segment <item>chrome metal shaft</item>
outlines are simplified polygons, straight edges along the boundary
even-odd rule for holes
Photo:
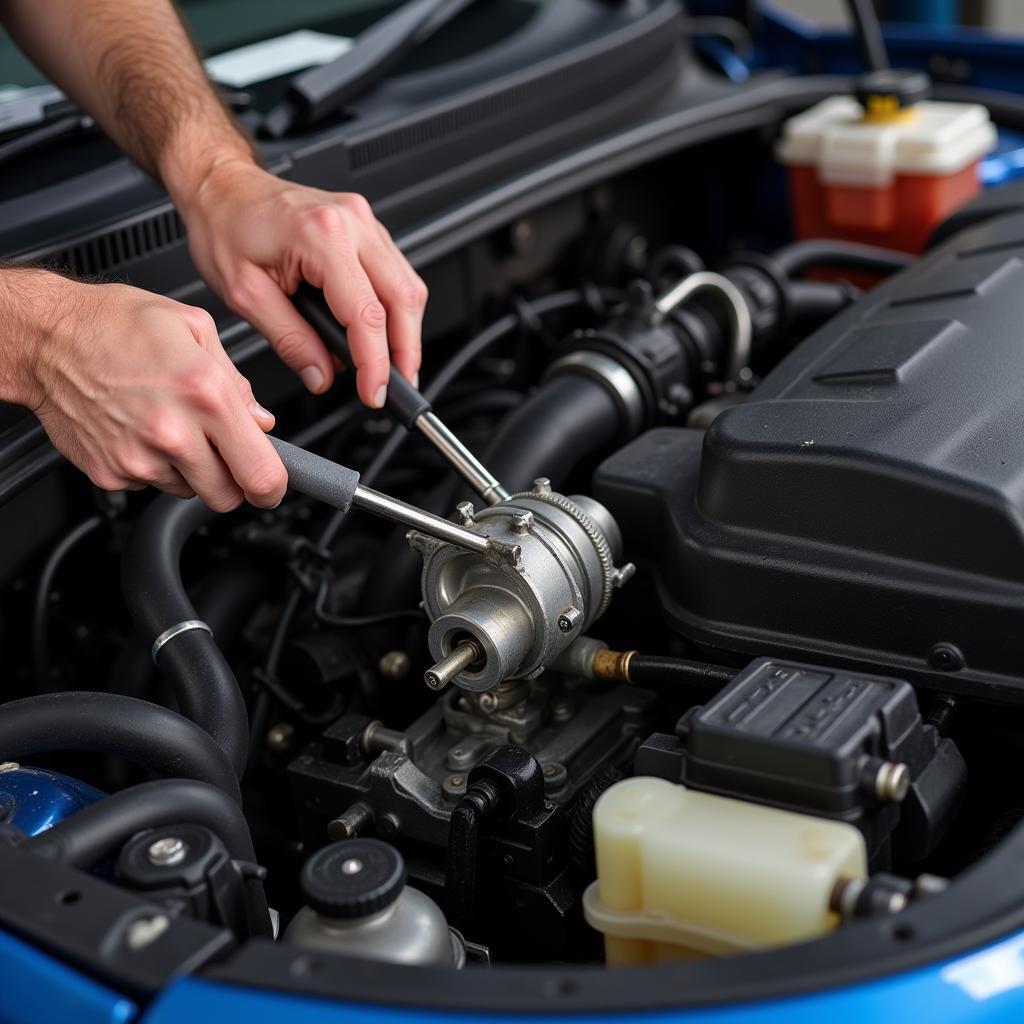
[[[470,551],[485,553],[493,548],[487,537],[455,524],[441,517],[362,485],[358,485],[353,496],[353,504],[381,517],[406,525],[422,533]]]
[[[509,493],[498,481],[433,412],[421,414],[415,421],[417,429],[424,435],[473,489],[489,504],[495,504],[509,497]]]
[[[439,661],[426,672],[424,678],[428,687],[436,691],[444,689],[456,676],[482,657],[482,652],[479,644],[470,639],[466,639],[457,645],[448,656]]]

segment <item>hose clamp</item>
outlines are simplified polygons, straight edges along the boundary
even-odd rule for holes
[[[195,630],[204,631],[212,636],[212,630],[208,624],[201,620],[195,619],[182,621],[170,627],[161,633],[155,640],[152,646],[151,651],[153,661],[159,668],[159,654],[163,647],[171,640],[181,634]]]
[[[545,380],[567,373],[573,373],[591,377],[600,383],[611,395],[623,416],[626,436],[633,436],[641,431],[646,420],[645,403],[639,387],[630,372],[621,364],[611,357],[600,352],[589,350],[576,350],[561,357],[551,364],[545,374]]]

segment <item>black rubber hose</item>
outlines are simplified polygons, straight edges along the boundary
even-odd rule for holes
[[[858,290],[840,282],[810,281],[794,281],[787,287],[787,307],[791,322],[803,325],[825,323],[849,305],[858,295]]]
[[[86,871],[114,858],[126,841],[142,830],[184,824],[197,824],[208,828],[221,839],[232,859],[255,866],[255,854],[247,822],[239,805],[221,790],[199,781],[174,779],[143,783],[114,794],[82,809],[43,832],[24,841],[22,847],[45,857]],[[273,934],[262,882],[250,876],[248,886],[253,921],[261,934]]]
[[[162,495],[148,506],[131,534],[122,562],[122,583],[127,605],[139,631],[151,643],[172,625],[199,618],[183,586],[179,563],[184,544],[200,525],[216,516],[197,498],[185,501]],[[198,630],[187,630],[167,642],[159,653],[159,666],[174,688],[181,712],[205,730],[224,751],[238,776],[245,770],[248,746],[248,715],[235,677],[211,634]]]
[[[620,432],[622,424],[618,405],[606,387],[597,381],[581,374],[567,373],[554,377],[543,384],[514,411],[501,421],[483,459],[484,463],[510,493],[529,490],[537,476],[549,477],[555,490],[559,490],[572,470],[590,456],[605,450]]]
[[[239,804],[241,800],[237,776],[223,751],[204,730],[181,715],[162,706],[125,696],[91,692],[69,692],[24,698],[0,706],[0,758],[12,762],[38,753],[62,750],[99,752],[121,757],[164,777],[197,780],[219,788]]]
[[[787,276],[794,278],[813,267],[823,266],[865,270],[884,274],[888,274],[907,268],[918,258],[910,254],[877,246],[834,239],[811,239],[796,242],[784,247],[771,255],[776,264]]]
[[[881,71],[891,67],[879,20],[873,4],[873,0],[847,0],[847,4],[854,26],[865,71]]]
[[[628,676],[630,682],[638,685],[674,683],[707,686],[717,689],[731,681],[737,675],[737,670],[702,662],[669,657],[635,654],[630,659],[628,665]]]

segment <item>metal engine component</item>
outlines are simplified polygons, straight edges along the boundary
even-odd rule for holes
[[[499,550],[516,550],[514,559],[472,552],[414,532],[408,539],[424,558],[422,585],[424,606],[432,622],[428,640],[432,655],[439,663],[427,673],[428,684],[436,689],[450,681],[464,689],[477,692],[490,691],[508,679],[536,677],[608,608],[614,590],[631,577],[633,565],[614,566],[621,552],[621,535],[615,521],[602,505],[586,496],[566,496],[553,492],[547,479],[539,479],[531,492],[518,494],[478,512],[464,504],[459,510],[464,527],[490,539]],[[468,644],[474,644],[479,656],[470,660]]]

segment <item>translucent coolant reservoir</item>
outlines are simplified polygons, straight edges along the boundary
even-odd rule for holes
[[[834,96],[786,122],[777,155],[788,166],[795,232],[799,237],[836,238],[882,245],[911,252],[921,252],[935,226],[979,191],[978,161],[996,142],[996,133],[987,110],[980,105],[923,100],[903,105],[894,88],[890,94],[870,92],[857,98]]]
[[[584,906],[587,923],[604,934],[608,965],[651,963],[703,955],[731,954],[813,939],[833,929],[840,919],[829,908],[838,881],[866,877],[866,852],[862,835],[854,826],[699,792],[656,778],[639,777],[614,784],[597,802],[593,816],[598,878],[585,892]]]

